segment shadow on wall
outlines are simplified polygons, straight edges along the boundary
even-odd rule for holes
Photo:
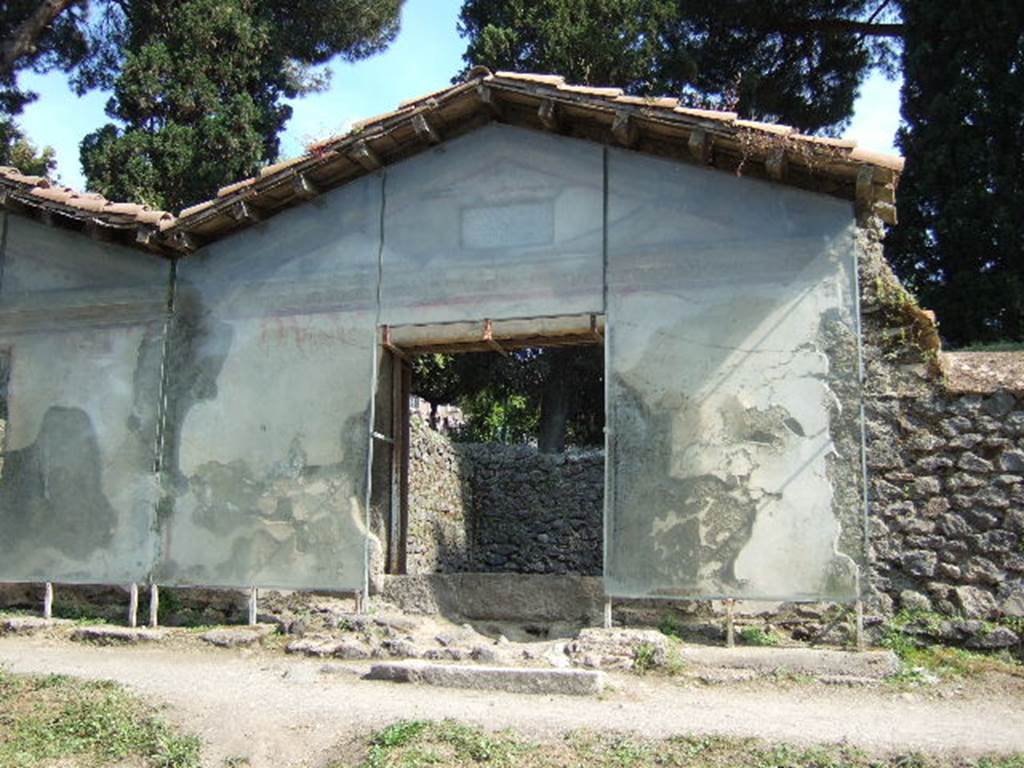
[[[118,514],[104,494],[102,486],[102,459],[95,430],[89,415],[82,409],[52,406],[45,412],[36,441],[23,449],[10,451],[5,454],[4,482],[0,484],[0,530],[15,532],[0,539],[0,554],[13,573],[43,572],[45,558],[38,557],[41,551],[55,551],[63,558],[84,563],[93,553],[109,545],[118,522]],[[33,562],[22,562],[28,554]]]

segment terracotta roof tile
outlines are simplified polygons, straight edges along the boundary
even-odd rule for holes
[[[850,154],[850,159],[857,162],[876,165],[898,172],[902,172],[904,165],[904,160],[901,156],[882,153],[857,146],[853,148]]]
[[[760,132],[764,132],[784,136],[788,136],[797,132],[790,126],[776,124],[757,121],[735,119],[734,124],[735,126]]]
[[[217,193],[217,197],[220,198],[230,195],[255,183],[256,178],[246,178],[220,188]]]
[[[171,228],[176,218],[169,212],[152,210],[142,204],[111,202],[101,194],[90,192],[79,192],[70,188],[54,184],[46,178],[22,174],[15,168],[4,166],[0,168],[0,184],[13,185],[16,198],[22,203],[31,207],[41,208],[55,204],[60,206],[61,214],[82,221],[120,228],[133,223],[155,225],[162,229]]]
[[[614,98],[617,103],[631,105],[664,109],[675,109],[679,104],[678,99],[671,97],[644,97],[620,94]]]
[[[841,182],[838,187],[831,181],[829,189],[839,189],[852,198],[852,180],[861,165],[875,166],[898,173],[903,169],[903,158],[862,149],[852,140],[802,135],[789,126],[739,119],[737,113],[680,106],[676,97],[641,97],[624,94],[621,89],[567,84],[561,75],[508,72],[491,73],[483,68],[475,68],[463,83],[402,102],[397,109],[354,123],[350,131],[312,144],[304,155],[265,166],[255,176],[222,187],[214,198],[186,208],[177,219],[169,213],[151,210],[138,204],[110,202],[93,193],[78,193],[42,178],[23,175],[16,168],[0,167],[0,183],[20,201],[37,207],[61,205],[65,214],[122,227],[133,221],[168,233],[157,240],[158,245],[177,247],[200,224],[203,238],[220,236],[239,227],[239,221],[225,212],[239,196],[258,197],[266,186],[262,181],[295,173],[293,167],[312,160],[318,169],[323,163],[332,163],[333,148],[367,135],[382,135],[416,117],[428,104],[444,110],[446,104],[459,104],[477,83],[486,82],[500,100],[502,92],[513,95],[520,105],[551,99],[573,105],[572,119],[586,119],[589,110],[604,121],[609,110],[635,112],[643,129],[644,117],[678,123],[683,142],[698,120],[716,123],[715,137],[734,138],[740,130],[756,132],[785,148],[787,141],[799,141],[812,152],[828,153],[829,163],[818,167],[814,172]],[[500,110],[480,100],[474,107],[455,106],[454,121],[476,116],[475,109],[490,109],[493,116]],[[298,197],[272,200],[270,208],[297,204]],[[526,113],[519,110],[497,118],[518,122]],[[408,146],[397,150],[397,157],[409,156]],[[332,174],[328,173],[327,188],[344,182],[330,181]],[[387,150],[379,162],[389,162]],[[354,178],[348,172],[343,178]]]
[[[210,200],[204,201],[184,209],[179,213],[179,219],[185,219],[211,207],[219,200],[215,199],[212,199]]]
[[[623,95],[624,91],[620,88],[583,86],[575,85],[560,84],[558,87],[560,91],[565,91],[597,96],[616,98]]]
[[[549,85],[560,86],[565,84],[565,78],[559,75],[547,74],[524,73],[505,71],[499,71],[494,74],[495,78],[515,80],[519,80]]]
[[[275,174],[302,162],[308,159],[305,155],[301,155],[296,157],[281,161],[261,168],[257,177],[261,179]]]
[[[736,122],[738,115],[734,112],[729,112],[688,107],[677,106],[673,111],[680,114],[699,118],[731,123]]]
[[[857,146],[856,140],[850,139],[831,137],[822,137],[797,133],[789,137],[792,139],[813,144],[843,149],[852,149]]]

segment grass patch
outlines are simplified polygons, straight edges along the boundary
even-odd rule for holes
[[[62,766],[140,765],[155,768],[199,768],[199,742],[196,737],[179,734],[155,714],[152,708],[114,683],[83,681],[57,675],[39,677],[15,675],[0,669],[0,766],[7,768],[33,768],[58,762]]]
[[[659,740],[587,731],[574,731],[558,741],[537,743],[511,731],[489,733],[480,728],[451,721],[400,721],[379,732],[370,739],[365,758],[357,763],[333,763],[332,768],[416,768],[433,765],[455,768],[578,768],[650,768],[669,766],[686,768],[1024,768],[1024,756],[982,758],[973,763],[956,758],[941,759],[918,755],[900,755],[887,759],[869,756],[851,747],[839,745],[806,748],[747,739],[685,736]]]
[[[430,765],[447,766],[476,766],[483,765],[500,767],[530,764],[517,762],[517,757],[533,749],[532,745],[506,733],[490,734],[479,728],[462,724],[451,720],[440,722],[418,721],[399,721],[380,731],[371,738],[363,768],[417,768]],[[334,763],[332,768],[342,768],[346,764]]]

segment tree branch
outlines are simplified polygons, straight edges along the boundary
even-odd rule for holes
[[[36,43],[45,30],[61,13],[79,0],[44,0],[35,9],[0,46],[0,76],[7,77],[11,75],[18,60],[36,51]]]
[[[857,34],[863,36],[874,37],[903,38],[907,29],[903,23],[878,23],[841,19],[810,19],[796,22],[778,25],[779,31],[810,32],[835,32]]]

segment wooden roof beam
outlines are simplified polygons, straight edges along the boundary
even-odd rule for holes
[[[348,151],[347,156],[368,171],[374,171],[379,169],[384,165],[380,158],[364,140],[359,140]]]
[[[412,123],[416,135],[422,140],[432,145],[441,143],[441,137],[435,126],[428,120],[425,114],[421,112],[413,116]]]
[[[235,221],[246,223],[257,223],[261,218],[258,212],[254,210],[251,204],[244,200],[239,200],[230,208],[230,214]]]
[[[768,177],[772,180],[778,182],[782,182],[786,175],[788,168],[788,163],[785,147],[777,147],[770,151],[765,161],[765,167]]]
[[[695,161],[701,164],[709,164],[711,161],[713,142],[712,138],[704,129],[695,129],[690,132],[688,143],[688,149],[691,156]]]
[[[176,230],[171,233],[170,238],[170,244],[174,249],[185,252],[192,252],[196,250],[198,245],[194,237],[189,232],[182,230]]]
[[[296,197],[304,200],[308,200],[318,195],[319,191],[304,173],[296,173],[292,179],[292,190]]]
[[[633,147],[637,142],[639,134],[635,121],[627,111],[623,110],[617,110],[614,116],[611,129],[613,135],[618,143],[626,147]]]
[[[476,88],[476,93],[478,98],[481,103],[494,119],[499,120],[503,119],[503,110],[494,89],[480,82]]]
[[[561,120],[556,103],[553,99],[545,99],[541,101],[538,110],[538,117],[542,125],[548,130],[557,132],[561,130]]]

